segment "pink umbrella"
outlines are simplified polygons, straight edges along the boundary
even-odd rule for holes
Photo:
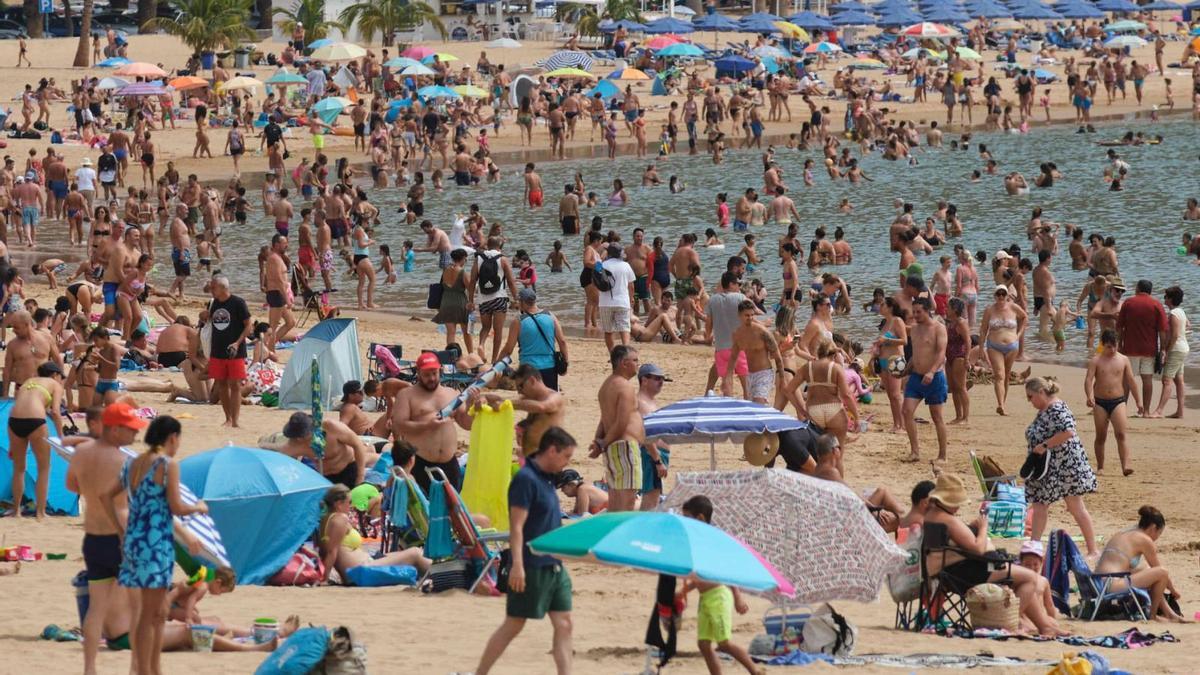
[[[674,34],[662,34],[654,37],[647,41],[645,46],[652,51],[656,51],[669,45],[687,41],[686,39]]]
[[[402,51],[401,56],[419,60],[436,53],[435,49],[430,47],[414,46]]]
[[[736,536],[730,534],[730,536],[743,546],[761,563],[764,568],[774,579],[778,585],[776,592],[789,598],[794,598],[796,594],[796,588],[776,567],[760,554],[757,550]]]

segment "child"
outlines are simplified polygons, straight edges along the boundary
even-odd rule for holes
[[[414,243],[410,240],[405,240],[402,245],[403,272],[410,273],[413,271],[415,260]]]
[[[789,136],[785,146],[786,149],[793,150],[798,148],[798,143],[797,134],[793,133],[788,135]]]
[[[727,193],[722,192],[716,195],[716,210],[719,228],[728,228],[730,220],[730,210],[727,201]]]
[[[812,159],[806,159],[803,166],[803,182],[806,187],[812,187],[815,185],[813,169],[814,163]]]
[[[951,266],[951,256],[940,256],[940,268],[934,273],[932,281],[932,288],[934,295],[935,311],[938,316],[945,317],[947,304],[950,298],[951,284],[950,270]]]
[[[883,289],[877,286],[873,291],[873,295],[871,300],[863,305],[863,309],[869,313],[878,314],[880,305],[882,305],[885,299],[885,293]]]
[[[671,144],[667,125],[663,124],[661,129],[659,141],[659,150],[658,157],[665,157],[670,154],[670,150]]]
[[[443,171],[440,169],[436,169],[432,175],[432,185],[434,190],[441,193],[444,189],[443,184]]]
[[[849,214],[853,211],[853,207],[850,202],[848,198],[842,198],[842,199],[838,207],[838,211],[843,214]]]
[[[537,275],[527,251],[519,249],[514,257],[514,259],[518,267],[518,280],[524,288],[529,288],[536,291]]]
[[[586,482],[578,472],[572,469],[565,469],[555,479],[556,487],[562,491],[565,496],[574,498],[575,502],[569,515],[580,516],[597,514],[606,510],[608,505],[608,496],[606,492]]]
[[[196,235],[198,264],[197,270],[211,272],[212,271],[211,264],[212,260],[211,255],[211,245],[207,239],[206,233],[201,232]]]
[[[743,648],[731,642],[733,614],[734,609],[740,614],[747,614],[749,607],[737,589],[705,581],[688,579],[684,581],[681,593],[685,597],[692,587],[701,591],[697,614],[698,647],[703,655],[710,675],[722,673],[720,662],[716,652],[721,651],[731,656],[753,675],[761,675],[766,671],[756,665]],[[683,516],[711,524],[713,509],[711,501],[703,495],[697,495],[687,500],[682,507]]]
[[[585,205],[588,208],[592,208],[596,206],[598,198],[596,192],[590,190],[587,194]]]
[[[481,128],[477,138],[477,142],[479,149],[485,152],[490,152],[489,143],[489,139],[487,135],[487,128]]]
[[[1065,327],[1068,320],[1073,320],[1080,315],[1070,309],[1066,300],[1060,302],[1059,307],[1052,320],[1052,332],[1056,345],[1056,352],[1060,353],[1064,351],[1066,339],[1065,332]]]
[[[1047,88],[1040,100],[1040,104],[1044,111],[1046,121],[1051,122],[1050,109],[1050,100],[1051,90]]]
[[[50,289],[57,289],[58,285],[57,274],[66,272],[66,264],[63,260],[55,258],[51,258],[33,265],[31,270],[34,275],[44,274],[48,281]]]
[[[571,269],[568,261],[562,250],[562,244],[560,240],[553,241],[553,251],[547,256],[546,263],[552,273],[562,273],[564,265],[569,271]]]
[[[704,324],[706,320],[698,305],[699,290],[693,287],[687,289],[684,297],[678,301],[676,315],[676,323],[681,334],[681,339],[685,342],[689,342],[699,329],[700,325]]]
[[[231,568],[223,566],[213,569],[200,565],[185,583],[174,583],[168,594],[169,619],[195,624],[204,623],[197,609],[198,602],[207,594],[219,595],[233,591],[236,585],[236,573]]]
[[[747,261],[745,272],[749,274],[754,272],[757,265],[762,262],[756,251],[756,237],[752,234],[746,234],[744,237],[744,245],[737,255]]]
[[[1165,89],[1165,94],[1167,105],[1169,110],[1173,110],[1174,106],[1174,101],[1172,87],[1172,81],[1169,77],[1164,79]]]
[[[706,237],[705,246],[709,248],[715,248],[724,249],[724,242],[717,236],[717,232],[713,228],[708,228],[705,233]]]
[[[767,294],[761,280],[757,278],[751,279],[749,291],[746,295],[748,299],[752,301],[761,312],[766,312],[765,301]]]
[[[870,404],[872,401],[871,387],[864,382],[862,375],[862,371],[865,367],[862,359],[857,357],[846,366],[844,372],[848,387],[860,403]]]
[[[379,250],[381,257],[381,269],[386,274],[385,283],[395,283],[397,278],[390,252],[390,246],[386,244],[381,244]]]

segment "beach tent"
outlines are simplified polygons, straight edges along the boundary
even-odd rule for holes
[[[330,481],[296,459],[271,450],[228,446],[193,455],[180,462],[180,480],[208,505],[209,513],[221,535],[230,564],[243,584],[262,584],[284,565],[318,526],[321,499],[331,485]]]
[[[522,99],[531,95],[537,85],[536,79],[527,75],[519,75],[511,82],[509,95],[510,103],[514,108],[518,108]]]
[[[53,451],[50,455],[50,478],[47,502],[47,512],[62,515],[79,516],[79,496],[68,490],[65,483],[68,466],[68,462]],[[10,503],[13,497],[12,491],[13,463],[9,456],[9,436],[6,432],[0,439],[0,502]],[[24,481],[24,499],[31,504],[35,498],[35,486],[37,474],[37,463],[31,447],[27,451]],[[13,404],[13,398],[0,398],[0,427],[6,428]],[[60,435],[48,416],[46,422],[52,436]]]
[[[590,98],[599,93],[603,99],[617,98],[621,98],[621,91],[619,87],[608,80],[600,80],[593,88],[587,91],[585,95]]]
[[[359,352],[356,320],[347,318],[338,318],[322,321],[308,331],[296,345],[282,377],[280,385],[280,408],[308,410],[312,403],[312,383],[310,377],[312,362],[316,358],[320,369],[326,409],[331,408],[333,400],[340,397],[343,384],[349,380],[362,380],[362,370]]]
[[[651,89],[651,95],[656,96],[664,96],[669,94],[664,83],[665,77],[665,73],[654,77]]]

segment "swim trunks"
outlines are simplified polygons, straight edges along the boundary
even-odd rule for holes
[[[61,199],[65,198],[69,192],[68,185],[66,180],[49,180],[48,185],[56,198]]]
[[[604,452],[604,459],[606,479],[610,490],[638,490],[642,485],[640,446],[635,442],[627,440],[619,440],[609,445]]]
[[[775,392],[775,371],[769,368],[762,370],[753,372],[748,374],[748,389],[749,397],[753,400],[760,400],[773,401]]]
[[[122,549],[119,536],[115,534],[105,535],[85,534],[82,543],[82,551],[86,569],[86,575],[89,583],[97,583],[115,580],[118,575],[122,560]]]
[[[268,290],[266,293],[266,301],[269,308],[276,309],[284,308],[286,304],[286,298],[282,292],[277,290]]]
[[[334,269],[334,255],[332,249],[324,251],[322,256],[320,266],[321,271],[326,272],[332,272]]]
[[[102,286],[102,292],[105,305],[116,305],[117,291],[119,283],[105,281]]]
[[[37,226],[40,214],[39,209],[35,206],[24,206],[21,211],[22,215],[22,224],[32,228]]]
[[[635,278],[634,287],[636,300],[651,299],[651,294],[649,288],[647,275],[640,275]]]
[[[543,193],[539,190],[530,190],[528,194],[528,202],[530,207],[541,207],[543,204]]]
[[[661,491],[663,487],[662,479],[657,473],[653,458],[643,445],[640,452],[642,471],[642,477],[641,494],[645,494],[656,490]],[[664,467],[669,467],[670,459],[670,451],[665,449],[659,448],[659,456]]]
[[[697,615],[697,635],[698,641],[720,644],[731,639],[732,635],[732,620],[734,605],[732,591],[726,586],[722,585],[710,589],[701,593]]]
[[[731,349],[717,350],[714,354],[714,361],[718,377],[724,377],[728,367],[731,354]],[[749,374],[746,354],[744,351],[740,353],[734,368],[734,373],[739,376],[745,376]]]
[[[190,266],[191,254],[189,249],[181,250],[173,247],[171,254],[171,258],[176,277],[185,277],[190,276],[191,272]]]
[[[630,306],[621,307],[603,306],[599,308],[599,325],[601,330],[606,333],[626,333],[631,331]]]
[[[937,371],[929,384],[924,384],[923,380],[924,374],[911,373],[905,387],[904,398],[922,400],[931,406],[944,404],[947,400],[948,386],[944,371]]]

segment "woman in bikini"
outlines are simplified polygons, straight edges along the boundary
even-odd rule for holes
[[[979,287],[978,274],[974,267],[974,263],[970,253],[966,248],[961,248],[956,251],[958,262],[958,266],[955,272],[955,289],[954,296],[962,299],[965,305],[967,322],[971,325],[975,324]]]
[[[904,430],[904,419],[902,415],[904,376],[894,376],[891,372],[892,361],[904,362],[904,348],[908,341],[906,311],[891,297],[887,297],[879,307],[879,313],[883,320],[880,326],[881,333],[875,342],[873,350],[876,356],[875,367],[888,398],[893,424],[889,432],[896,433]]]
[[[363,538],[350,520],[351,502],[349,489],[341,484],[334,484],[327,492],[324,498],[327,513],[319,525],[319,548],[326,572],[326,581],[330,571],[335,569],[344,580],[349,570],[362,566],[381,567],[399,565],[409,565],[417,568],[419,574],[425,574],[432,562],[423,555],[422,547],[413,547],[389,553],[374,559],[362,548]]]
[[[796,373],[786,386],[784,393],[788,400],[824,433],[836,435],[842,448],[846,446],[849,421],[846,405],[857,419],[857,410],[855,396],[849,389],[843,367],[834,359],[840,351],[832,339],[823,338],[818,341],[815,352],[816,360],[810,361]],[[802,403],[796,392],[800,385],[807,385],[805,399]],[[840,453],[837,462],[839,474],[844,472]]]
[[[801,349],[811,355],[816,355],[819,343],[823,340],[834,340],[832,313],[832,300],[825,295],[818,295],[811,301],[812,313],[799,340]]]
[[[60,412],[64,395],[62,369],[55,361],[47,361],[38,367],[37,377],[29,378],[17,389],[8,421],[9,451],[13,466],[12,493],[13,510],[6,515],[20,518],[24,492],[25,470],[28,449],[32,448],[37,466],[37,477],[35,485],[35,515],[38,520],[45,519],[50,476],[50,447],[48,442],[49,430],[46,425],[47,415],[53,420],[56,430],[63,429]]]
[[[1145,505],[1138,510],[1139,521],[1136,527],[1125,529],[1110,538],[1095,566],[1095,574],[1112,574],[1131,573],[1129,581],[1136,588],[1147,590],[1151,597],[1149,618],[1184,623],[1188,622],[1173,610],[1166,600],[1165,594],[1169,591],[1174,598],[1179,599],[1179,594],[1160,558],[1156,543],[1165,528],[1165,517],[1156,507]],[[1124,579],[1116,578],[1109,584],[1113,592],[1125,589],[1127,583]]]
[[[980,343],[984,346],[985,353],[993,371],[993,384],[999,415],[1006,415],[1005,404],[1009,387],[1009,377],[1016,359],[1021,336],[1027,323],[1027,314],[1025,310],[1010,299],[1008,286],[997,285],[994,294],[995,302],[984,311],[981,321]]]

